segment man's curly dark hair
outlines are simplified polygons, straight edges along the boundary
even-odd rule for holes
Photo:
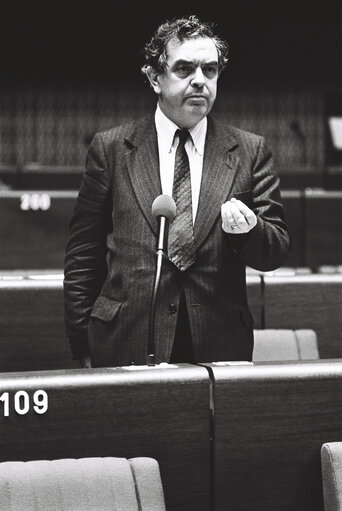
[[[221,72],[228,62],[228,53],[229,47],[227,43],[214,33],[214,24],[210,22],[202,22],[195,14],[190,16],[167,21],[159,26],[149,43],[145,45],[145,63],[141,71],[146,74],[146,69],[150,66],[160,74],[165,70],[167,63],[167,55],[166,50],[167,44],[170,40],[175,39],[181,42],[188,39],[197,38],[208,38],[212,39],[217,49],[218,57],[219,72]]]

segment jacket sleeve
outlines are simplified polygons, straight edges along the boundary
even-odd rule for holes
[[[281,200],[279,186],[279,178],[274,171],[272,154],[265,144],[265,140],[261,136],[252,170],[252,208],[257,218],[257,225],[248,234],[229,234],[234,251],[239,254],[247,265],[260,271],[270,271],[282,266],[290,250],[291,242],[290,234],[286,223],[285,212]]]
[[[70,224],[70,236],[66,246],[64,272],[64,303],[66,332],[70,342],[73,359],[79,359],[89,356],[88,339],[88,324],[92,307],[102,287],[107,274],[106,253],[106,237],[111,228],[111,183],[103,143],[100,134],[96,134],[89,149],[87,157],[86,168]]]

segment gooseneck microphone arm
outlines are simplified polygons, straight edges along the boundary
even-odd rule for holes
[[[155,275],[152,295],[151,300],[149,322],[148,352],[148,366],[155,365],[155,355],[154,351],[155,347],[154,337],[155,323],[155,318],[157,299],[161,276],[163,257],[166,255],[164,251],[164,242],[165,234],[168,229],[168,219],[164,217],[159,217],[158,219],[159,227],[158,232],[159,232],[156,255],[157,254]]]
[[[163,258],[167,256],[167,249],[169,222],[175,217],[176,209],[175,203],[171,197],[167,195],[159,195],[154,201],[152,205],[152,214],[158,223],[158,230],[156,252],[156,264],[153,288],[150,305],[148,341],[148,357],[147,366],[155,366],[155,321],[158,292],[161,278]]]

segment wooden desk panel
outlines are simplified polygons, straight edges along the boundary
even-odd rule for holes
[[[211,365],[215,380],[214,393],[215,413],[215,489],[216,511],[324,511],[323,504],[320,457],[320,449],[323,442],[342,440],[342,360],[306,363],[266,364],[221,367]]]
[[[34,279],[24,278],[16,281],[12,275],[10,280],[0,279],[0,300],[1,304],[0,313],[0,372],[42,370],[75,368],[79,366],[78,362],[72,360],[72,355],[64,326],[63,279],[49,280],[38,276]]]
[[[280,276],[264,276],[265,314],[265,328],[306,329],[313,329],[317,335],[320,358],[342,358],[342,274],[313,274],[309,275],[301,275],[280,277]]]
[[[307,190],[305,199],[306,203],[306,223],[307,227],[306,234],[306,264],[311,267],[316,268],[321,265],[338,265],[342,264],[342,191]]]
[[[68,237],[68,228],[77,194],[77,192],[35,191],[0,191],[0,238],[1,242],[0,261],[0,270],[21,269],[43,269],[50,268],[63,269],[65,248]]]
[[[9,416],[0,418],[0,461],[11,460],[54,459],[68,457],[117,456],[121,457],[151,456],[159,461],[167,511],[210,511],[210,486],[209,415],[208,411],[209,393],[208,373],[205,368],[182,364],[175,368],[117,369],[101,369],[56,371],[35,373],[9,373],[0,375],[0,396],[9,391],[10,401]],[[46,414],[38,415],[31,406],[28,414],[20,415],[13,410],[13,397],[17,391],[26,391],[32,401],[33,392],[41,388],[48,394],[49,404]],[[0,403],[0,409],[3,416],[3,403]]]

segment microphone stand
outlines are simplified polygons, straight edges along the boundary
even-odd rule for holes
[[[154,337],[155,333],[155,321],[157,298],[161,276],[163,257],[166,256],[165,246],[167,246],[168,228],[169,220],[164,216],[159,216],[158,219],[159,225],[156,254],[157,255],[155,276],[152,295],[151,299],[149,321],[148,348],[148,366],[155,366],[155,341]]]

